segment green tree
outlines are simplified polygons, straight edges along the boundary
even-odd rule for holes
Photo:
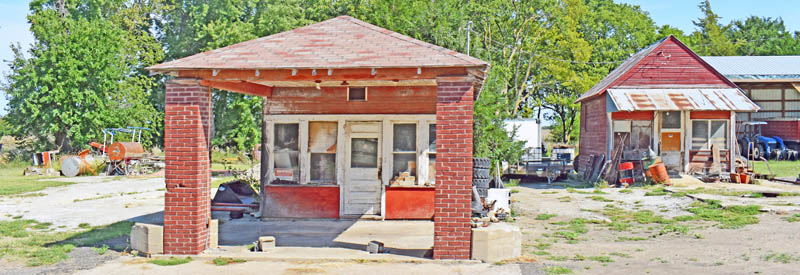
[[[13,46],[14,59],[9,62],[11,72],[3,85],[9,100],[8,122],[14,126],[11,130],[16,136],[35,137],[40,148],[70,150],[71,146],[83,147],[88,141],[102,139],[102,128],[127,126],[148,126],[158,123],[160,116],[147,99],[155,84],[154,80],[143,73],[143,68],[160,60],[162,55],[161,49],[148,32],[149,26],[145,17],[150,6],[140,3],[129,3],[121,1],[50,1],[40,0],[31,2],[31,14],[28,18],[35,41],[29,53],[30,58],[25,58],[19,45]]]
[[[775,18],[752,16],[744,20],[733,20],[726,32],[727,36],[738,45],[737,51],[737,55],[800,55],[800,35],[796,31],[794,35],[785,28],[784,21],[780,18]]]
[[[721,56],[725,56],[736,55],[737,51],[737,45],[732,42],[725,34],[730,26],[723,26],[719,21],[720,17],[712,11],[710,1],[706,0],[697,5],[705,16],[693,22],[698,29],[691,36],[689,43],[694,51],[700,55]]]

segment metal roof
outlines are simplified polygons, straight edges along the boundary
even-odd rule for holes
[[[348,16],[340,16],[319,23],[201,53],[149,67],[150,71],[158,72],[195,69],[330,69],[353,68],[408,68],[431,67],[487,67],[488,63],[479,59],[372,25]]]
[[[725,88],[723,89],[608,89],[607,93],[618,111],[653,111],[702,110],[717,110],[747,112],[754,112],[760,109],[738,89],[734,88]]]
[[[704,56],[703,59],[721,73],[730,79],[800,79],[800,56]]]

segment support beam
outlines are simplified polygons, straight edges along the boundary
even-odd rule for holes
[[[272,96],[273,87],[242,81],[220,81],[202,80],[201,85],[221,90],[246,94],[255,96],[268,97]]]
[[[474,79],[465,75],[452,77],[438,77],[436,116],[437,138],[437,154],[434,208],[434,259],[469,259],[471,246],[471,228],[470,224],[471,210],[471,194],[473,164],[472,160],[473,146],[473,107]]]
[[[201,86],[199,80],[178,79],[166,82],[165,103],[166,101],[164,122],[165,126],[164,144],[166,158],[165,177],[166,186],[164,220],[164,254],[201,254],[208,246],[210,210],[210,166],[209,151],[211,123],[211,93],[209,88]]]
[[[376,70],[374,74],[371,68],[353,69],[336,69],[335,73],[331,75],[325,74],[313,74],[314,69],[278,69],[270,70],[260,69],[257,77],[254,70],[219,69],[215,75],[212,69],[180,70],[176,72],[179,77],[188,78],[196,78],[211,81],[244,81],[253,82],[276,81],[313,81],[318,80],[322,81],[383,80],[433,79],[440,75],[465,75],[468,69],[462,68],[451,68],[423,68],[418,75],[417,68],[381,68]]]

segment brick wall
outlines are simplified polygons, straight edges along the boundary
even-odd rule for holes
[[[165,176],[166,186],[164,220],[164,253],[169,254],[199,254],[207,248],[208,234],[208,222],[210,215],[210,166],[208,146],[211,112],[211,94],[209,89],[201,86],[195,80],[180,80],[167,81],[165,99],[165,133],[164,137],[166,160]]]
[[[584,169],[589,163],[590,159],[590,155],[595,155],[606,154],[607,142],[607,130],[606,96],[598,96],[581,103],[581,119],[579,149],[579,158],[578,160],[580,169]]]
[[[437,177],[434,202],[434,259],[469,259],[471,246],[470,208],[472,176],[473,130],[473,82],[466,75],[457,77],[443,77],[437,78],[438,85],[437,92],[436,114],[437,120],[437,161],[436,165]]]

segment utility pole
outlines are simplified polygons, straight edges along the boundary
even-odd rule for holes
[[[467,32],[467,51],[466,53],[469,57],[470,53],[470,45],[471,45],[470,41],[471,29],[472,25],[472,21],[468,21]]]

